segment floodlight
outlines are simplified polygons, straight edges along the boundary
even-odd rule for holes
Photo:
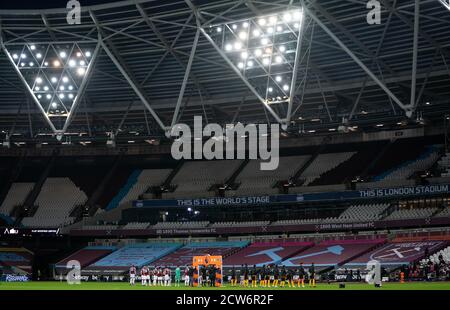
[[[254,29],[256,30],[253,30],[253,36],[255,37],[259,37],[261,33],[260,32],[258,29]]]
[[[12,58],[13,56],[13,59],[18,59],[19,58],[17,54],[13,54]]]
[[[283,30],[282,26],[277,26],[277,32],[282,32]]]
[[[283,60],[281,56],[276,56],[275,61],[278,63],[282,63]]]
[[[261,38],[261,44],[263,45],[267,45],[269,41],[268,40],[267,38],[263,38],[262,40]]]
[[[58,106],[59,105],[55,102],[54,102],[51,104],[52,108],[57,108]]]
[[[62,80],[64,83],[67,83],[69,80],[67,76],[64,76]]]
[[[38,84],[41,84],[43,80],[42,79],[41,77],[37,77],[35,81],[37,85]]]
[[[69,66],[71,67],[75,67],[76,65],[76,61],[72,59],[69,61]]]
[[[74,97],[74,95],[72,94],[70,94],[68,95],[69,99],[73,99]]]
[[[81,76],[85,74],[86,70],[83,68],[78,68],[77,73],[77,74]]]
[[[217,27],[216,30],[218,33],[222,32],[222,28],[221,27]]]
[[[273,88],[271,87],[269,87],[268,90],[270,93],[273,92]]]
[[[248,53],[246,52],[242,52],[241,55],[242,60],[243,59],[247,59],[248,57]]]
[[[265,65],[269,65],[270,63],[270,62],[269,58],[264,58],[263,61],[264,66]]]
[[[245,40],[247,37],[247,33],[242,31],[242,32],[239,33],[239,37],[241,40]]]
[[[57,83],[57,81],[58,81],[56,77],[52,77],[51,80],[52,83]]]
[[[288,91],[289,89],[289,87],[286,83],[283,87],[284,92],[285,91]]]
[[[55,67],[59,67],[61,65],[59,61],[57,60],[56,59],[53,63],[54,68]]]
[[[71,85],[69,85],[68,88],[69,90],[73,90],[73,86]]]
[[[282,77],[280,76],[276,76],[275,80],[278,82],[281,82],[282,81]]]
[[[239,62],[238,64],[238,68],[243,69],[244,67],[244,63],[243,62]]]
[[[236,30],[237,29],[237,25],[235,23],[233,26],[232,24],[232,29]]]
[[[62,59],[63,57],[63,59],[67,57],[67,53],[63,51],[61,52],[59,53],[61,54],[59,54]]]
[[[53,97],[49,94],[47,94],[46,97],[47,99],[51,99]]]
[[[284,45],[282,45],[279,47],[279,51],[283,53],[284,51],[285,53],[286,49]]]
[[[273,34],[274,30],[272,27],[270,27],[267,29],[267,33],[269,34]]]
[[[91,52],[89,51],[88,50],[85,54],[86,57],[91,57]]]
[[[66,90],[64,89],[66,88],[62,85],[58,88],[62,91]]]
[[[49,89],[48,85],[47,87],[46,85],[44,88],[45,91],[48,91]]]
[[[31,61],[29,64],[30,67],[33,67],[34,65],[33,61],[32,63]]]
[[[266,20],[264,19],[260,19],[259,18],[258,23],[260,26],[264,26],[266,24]]]
[[[276,24],[277,22],[277,17],[275,16],[271,16],[269,19],[269,23],[272,24]]]
[[[59,97],[60,99],[64,99],[65,95],[64,97],[64,94],[60,94]]]
[[[26,54],[23,54],[22,52],[21,57],[22,59],[26,59],[27,58]]]
[[[81,60],[83,61],[80,61],[80,65],[83,66],[87,65],[86,64],[85,61]]]
[[[31,50],[35,50],[36,48],[36,46],[35,45],[31,45],[30,48]]]
[[[236,50],[240,50],[242,47],[242,43],[238,41],[234,43],[234,47]]]
[[[36,56],[37,59],[41,59],[42,58],[42,54],[41,53],[37,53]]]
[[[248,22],[244,22],[243,25],[244,28],[248,28],[249,24]]]
[[[247,62],[247,66],[249,67],[253,67],[254,64],[253,61],[252,62],[251,60]]]
[[[231,51],[233,47],[232,46],[231,44],[227,44],[225,47],[225,48],[227,51]]]
[[[259,57],[260,56],[262,55],[262,51],[260,49],[256,49],[254,52],[255,56]]]
[[[292,20],[292,15],[289,13],[285,13],[283,17],[284,21],[289,22]]]

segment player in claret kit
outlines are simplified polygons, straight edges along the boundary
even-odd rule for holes
[[[157,286],[158,276],[158,269],[156,266],[152,272],[153,286]]]
[[[163,280],[164,278],[163,271],[162,267],[159,267],[158,270],[158,274],[157,272],[158,278],[158,284],[159,286],[163,286]]]
[[[189,281],[189,273],[190,271],[188,266],[187,266],[184,271],[184,282],[185,286],[189,286],[190,282]]]
[[[143,266],[141,269],[141,280],[142,286],[147,286],[148,284],[147,280],[148,281],[150,277],[149,274],[149,270],[147,266]]]
[[[129,270],[129,277],[130,285],[134,286],[135,284],[136,273],[137,271],[136,267],[133,265],[132,265]]]
[[[170,286],[171,284],[171,275],[170,270],[167,266],[166,268],[164,268],[163,272],[164,282],[164,286]]]

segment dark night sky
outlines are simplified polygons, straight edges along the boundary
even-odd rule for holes
[[[38,9],[59,8],[65,8],[67,3],[70,0],[0,0],[0,9]],[[108,3],[121,1],[119,0],[77,0],[83,5],[91,5]]]

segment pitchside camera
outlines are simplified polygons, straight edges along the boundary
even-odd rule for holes
[[[345,288],[345,283],[339,283],[339,288]]]

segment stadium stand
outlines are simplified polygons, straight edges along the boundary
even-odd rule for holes
[[[33,227],[60,227],[72,223],[74,219],[70,215],[73,209],[77,206],[81,205],[86,202],[87,198],[85,194],[68,178],[48,178],[45,182],[37,198],[35,203],[38,207],[35,214],[31,217],[27,217],[23,218],[22,223],[24,226]]]
[[[351,240],[329,241],[324,241],[308,249],[297,255],[284,260],[281,264],[287,266],[298,266],[302,262],[306,267],[314,263],[319,269],[323,269],[329,267],[341,265],[348,261],[365,253],[371,250],[384,242],[384,239],[374,239],[372,240]]]
[[[337,218],[337,222],[343,222],[368,221],[375,221],[381,219],[383,212],[390,207],[390,203],[380,203],[376,204],[352,205],[347,209]]]
[[[80,264],[81,268],[83,268],[94,263],[95,262],[111,253],[116,250],[116,247],[108,246],[88,246],[77,251],[64,259],[60,261],[56,264],[56,268],[58,272],[67,272],[67,263],[73,260],[78,261]]]
[[[210,227],[216,228],[223,227],[249,227],[262,226],[266,226],[270,224],[270,221],[247,221],[245,222],[218,222],[210,225]]]
[[[443,171],[441,174],[442,177],[450,177],[450,153],[447,152],[439,161],[438,163],[441,168]]]
[[[210,187],[215,184],[223,184],[239,166],[242,161],[238,160],[226,160],[222,161],[207,161],[195,162],[185,162],[172,181],[172,184],[176,186],[175,192],[162,194],[164,198],[179,198],[202,197],[209,197],[214,195],[214,192],[209,192]]]
[[[335,168],[339,165],[351,158],[356,152],[344,152],[342,153],[337,153],[319,154],[315,160],[307,167],[305,171],[301,174],[300,179],[304,180],[303,186],[307,186],[311,184],[315,180],[319,178],[323,174],[330,170]]]
[[[4,267],[4,273],[21,274],[31,274],[32,270],[32,261],[34,254],[26,249],[24,248],[0,248],[0,266]]]
[[[206,254],[221,256],[225,259],[229,256],[238,251],[249,243],[245,241],[237,241],[235,242],[197,242],[191,243],[181,248],[170,254],[155,261],[150,265],[155,266],[165,266],[169,267],[184,266],[188,266],[192,264],[192,260],[193,256],[208,255]]]
[[[243,264],[247,264],[250,266],[255,265],[259,266],[271,264],[280,264],[285,259],[302,252],[314,244],[310,242],[257,242],[251,244],[240,251],[224,259],[224,266],[230,267],[235,266],[240,266]]]
[[[127,223],[124,227],[123,225],[122,229],[127,230],[127,229],[132,230],[145,229],[149,227],[150,225],[150,223],[133,222],[129,222],[131,223]]]
[[[155,224],[152,228],[155,229],[175,229],[173,228],[182,229],[187,229],[204,228],[209,225],[209,221],[192,221],[188,222],[159,222]]]
[[[380,175],[374,178],[375,181],[383,182],[384,181],[396,179],[407,179],[412,176],[416,172],[425,171],[431,167],[435,163],[439,157],[440,146],[427,146],[425,151],[420,156],[413,160],[404,162],[399,165],[391,170],[387,171]]]
[[[179,248],[182,245],[178,243],[139,243],[137,244],[127,245],[110,254],[94,263],[88,266],[85,270],[88,274],[89,272],[104,271],[106,272],[111,271],[114,273],[120,273],[128,270],[131,265],[138,267],[149,264],[160,258],[165,256]]]
[[[136,170],[132,173],[124,187],[120,191],[119,193],[108,206],[108,209],[112,209],[118,205],[120,205],[131,202],[138,199],[140,195],[144,194],[150,187],[155,186],[161,185],[170,173],[172,171],[169,169],[146,169],[144,170]]]
[[[436,251],[444,246],[447,242],[443,241],[418,241],[416,242],[413,241],[409,242],[391,242],[375,249],[348,262],[345,266],[352,267],[361,267],[365,268],[368,262],[372,260],[378,260],[382,266],[387,268],[391,268],[409,264],[423,258],[427,253]]]
[[[435,208],[414,208],[410,209],[399,209],[394,211],[385,218],[383,219],[386,220],[392,220],[411,219],[428,218],[432,216],[439,209]]]
[[[240,184],[237,190],[232,193],[236,195],[275,194],[279,193],[278,188],[274,187],[277,181],[288,180],[299,168],[303,166],[310,156],[284,156],[280,158],[279,165],[277,169],[273,171],[269,170],[260,170],[261,160],[253,160],[248,163],[235,181]]]
[[[34,183],[13,183],[10,188],[7,195],[0,208],[0,213],[4,214],[9,216],[16,206],[19,206],[23,204],[28,195],[31,191],[33,189]]]

